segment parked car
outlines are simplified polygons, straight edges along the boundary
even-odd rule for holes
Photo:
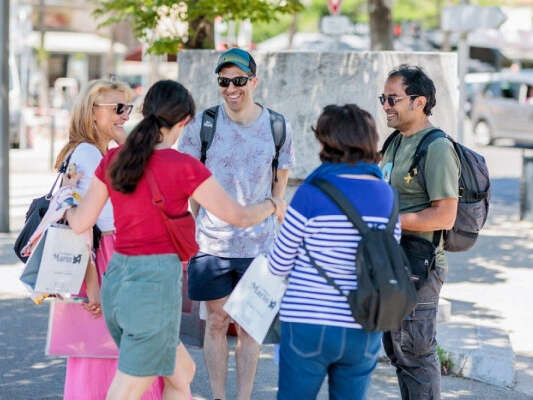
[[[485,145],[491,144],[497,139],[511,139],[516,142],[533,145],[533,72],[520,72],[518,73],[508,73],[494,74],[491,79],[476,96],[472,108],[472,122],[474,134],[474,139],[478,144]]]

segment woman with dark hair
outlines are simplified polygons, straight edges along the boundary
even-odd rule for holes
[[[91,226],[109,197],[113,207],[116,230],[115,250],[102,284],[102,304],[107,326],[120,350],[118,369],[107,395],[108,399],[139,399],[159,374],[165,379],[164,399],[190,399],[190,383],[194,375],[194,363],[178,337],[181,307],[181,263],[159,210],[153,203],[151,186],[155,182],[164,200],[164,206],[168,215],[178,216],[186,214],[188,203],[190,197],[218,217],[232,224],[243,227],[254,225],[275,212],[278,207],[284,207],[281,200],[269,198],[258,204],[242,206],[223,190],[207,169],[198,160],[172,149],[182,130],[195,112],[194,102],[189,92],[179,83],[169,80],[156,82],[146,94],[142,111],[144,118],[129,135],[124,146],[108,151],[99,165],[86,195],[78,207],[67,211],[68,222],[74,231],[81,232]]]
[[[75,101],[71,113],[68,141],[58,155],[55,166],[57,170],[69,156],[69,164],[74,165],[83,176],[78,183],[76,192],[84,196],[94,175],[94,171],[108,150],[108,146],[111,141],[121,144],[125,142],[127,136],[124,130],[124,125],[128,119],[132,106],[129,102],[133,96],[128,85],[119,81],[99,79],[91,81],[85,86]],[[117,360],[113,358],[67,357],[64,390],[64,400],[104,400],[107,392],[117,368]],[[110,203],[106,202],[96,220],[96,225],[101,233],[99,241],[93,243],[95,251],[94,261],[89,264],[84,284],[79,294],[89,300],[82,306],[96,317],[101,317],[100,302],[100,283],[112,254],[115,241],[113,211]],[[162,383],[158,380],[144,396],[143,400],[161,400]]]
[[[377,148],[378,137],[373,120],[369,113],[352,104],[342,106],[330,105],[324,108],[313,131],[321,146],[320,157],[322,164],[310,174],[294,195],[269,258],[271,273],[289,277],[289,283],[280,310],[281,329],[280,362],[278,399],[316,399],[325,376],[329,377],[329,399],[364,399],[372,372],[377,362],[377,355],[381,340],[381,332],[365,332],[352,315],[346,296],[348,292],[357,288],[356,263],[357,246],[361,236],[348,219],[325,193],[310,183],[314,178],[322,178],[335,185],[352,204],[369,225],[384,228],[391,214],[394,198],[393,190],[382,179],[381,171],[376,163],[379,159]],[[332,279],[342,292],[330,284],[321,276],[309,257]],[[400,239],[400,225],[396,223],[395,238]]]

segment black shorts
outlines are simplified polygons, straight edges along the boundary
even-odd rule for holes
[[[216,300],[225,297],[229,295],[253,260],[255,258],[225,258],[199,252],[188,262],[188,292],[190,300],[203,301]]]

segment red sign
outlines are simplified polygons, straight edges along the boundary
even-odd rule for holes
[[[328,0],[328,8],[330,12],[331,15],[339,15],[340,13],[340,9],[342,1],[343,0]]]

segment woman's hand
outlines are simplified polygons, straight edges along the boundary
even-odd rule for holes
[[[287,206],[287,202],[283,199],[278,197],[273,197],[271,198],[275,205],[275,209],[274,214],[277,218],[278,222],[281,223],[284,217],[284,215],[286,211]]]
[[[91,290],[87,286],[88,303],[83,303],[83,308],[87,311],[92,314],[93,318],[99,318],[102,314],[100,295],[100,289],[98,288]]]
[[[100,290],[98,279],[98,272],[95,266],[91,260],[87,266],[86,277],[85,275],[86,290],[88,298],[88,303],[83,304],[83,308],[87,311],[91,313],[94,318],[100,317],[102,313],[101,307]]]

